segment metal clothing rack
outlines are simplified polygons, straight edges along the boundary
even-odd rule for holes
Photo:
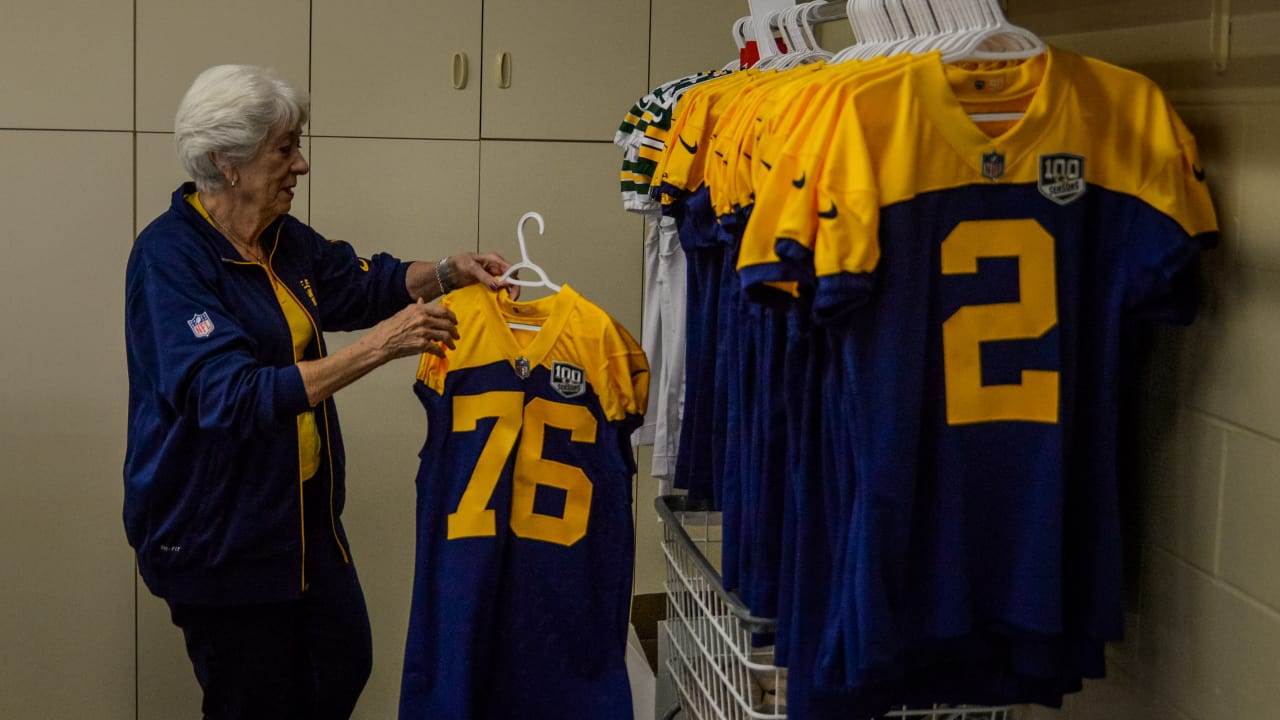
[[[775,620],[753,616],[737,596],[725,589],[715,565],[720,560],[721,514],[692,505],[681,496],[659,496],[654,503],[663,526],[662,548],[666,559],[665,591],[667,600],[666,637],[669,656],[658,658],[674,683],[680,704],[679,712],[666,717],[687,720],[786,720],[786,670],[773,664],[772,647],[755,647],[752,638],[775,631]],[[938,707],[923,709],[900,708],[883,718],[919,720],[1013,720],[1011,707]]]

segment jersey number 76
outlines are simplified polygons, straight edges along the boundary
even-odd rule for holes
[[[519,537],[571,546],[586,535],[594,485],[581,468],[541,457],[547,426],[569,430],[574,443],[595,443],[597,423],[589,408],[537,398],[525,403],[525,393],[516,391],[494,391],[481,394],[453,397],[453,433],[479,432],[480,419],[492,418],[496,421],[484,445],[456,510],[448,516],[447,539],[496,536],[497,532],[495,511],[487,507],[497,489],[503,470],[518,439],[512,479],[510,529]],[[559,488],[565,492],[563,515],[559,517],[534,512],[534,504],[539,484]]]

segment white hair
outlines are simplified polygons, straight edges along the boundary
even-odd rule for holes
[[[273,70],[251,65],[218,65],[203,71],[195,80],[183,98],[175,117],[175,143],[180,160],[200,191],[208,192],[225,188],[226,182],[222,170],[213,163],[209,153],[215,152],[232,165],[245,164],[256,156],[272,132],[283,128],[299,129],[308,122],[310,101],[309,96],[278,77]]]

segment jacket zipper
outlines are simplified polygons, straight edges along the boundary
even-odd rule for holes
[[[258,266],[270,275],[269,282],[274,278],[294,300],[311,324],[319,358],[324,357],[319,328],[314,318],[290,287],[281,280],[271,267],[271,260],[278,245],[283,224],[277,228],[275,240],[265,264],[241,260],[229,259],[223,260],[235,264]],[[330,433],[331,433],[327,402],[321,402],[324,424],[324,445],[328,461],[329,475],[329,504],[331,533],[346,565],[351,563],[349,554],[338,535],[333,507],[335,487],[335,481]],[[306,569],[306,528],[304,486],[305,481],[299,476],[298,486],[299,494],[300,537],[302,551],[300,581],[300,587],[305,592],[307,588]]]
[[[345,564],[350,564],[349,555],[337,532],[334,504],[335,480],[327,403],[322,401],[321,407],[324,424],[324,444],[329,475],[329,508],[331,533]],[[312,315],[291,288],[276,275],[271,265],[271,260],[279,243],[279,237],[282,230],[282,225],[277,231],[272,250],[268,255],[265,268],[291,297],[307,318],[312,328],[319,359],[324,357],[320,331]],[[303,589],[306,589],[305,572],[305,511],[304,509],[302,525],[303,531]],[[304,480],[299,478],[300,504],[302,497]]]

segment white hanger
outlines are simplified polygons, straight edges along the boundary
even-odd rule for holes
[[[948,53],[954,53],[965,47],[971,38],[981,31],[976,17],[972,11],[972,6],[967,5],[965,0],[925,0],[938,24],[940,33],[936,38],[932,38],[928,50],[939,50],[945,58]]]
[[[818,47],[816,39],[801,22],[801,16],[807,9],[808,2],[770,13],[770,25],[776,25],[787,48],[785,53],[762,60],[756,67],[763,69],[786,70],[807,62],[812,62],[830,56]]]
[[[797,48],[796,52],[790,53],[778,67],[784,69],[797,66],[801,64],[832,59],[833,54],[819,46],[812,25],[812,12],[818,7],[826,4],[825,0],[813,0],[796,6],[784,15],[784,22],[789,30],[788,35]]]
[[[958,30],[951,39],[940,45],[943,62],[955,62],[965,60],[1017,60],[1030,58],[1045,52],[1044,42],[1031,32],[1008,22],[996,0],[929,0],[938,18],[948,15],[958,23]],[[970,118],[977,122],[997,122],[1016,121],[1025,116],[1023,112],[969,113]]]
[[[900,47],[920,36],[924,29],[913,26],[906,11],[904,0],[888,0],[883,6],[893,28],[895,36],[899,38],[886,49],[887,54],[895,54]]]
[[[787,33],[788,28],[784,24],[782,19],[785,13],[789,12],[789,8],[784,10],[771,10],[766,14],[765,21],[769,28],[778,28],[787,51],[783,53],[776,53],[764,56],[753,66],[757,69],[764,70],[772,68],[776,69],[780,62],[786,57],[793,52],[792,40]]]
[[[901,11],[900,2],[896,3],[892,0],[863,0],[863,4],[874,26],[879,27],[879,38],[875,46],[864,50],[862,59],[868,59],[889,54],[897,45],[914,36],[913,31],[904,14],[898,15],[894,10]]]
[[[880,0],[846,0],[847,18],[853,30],[856,40],[854,44],[836,54],[832,61],[838,62],[856,59],[867,59],[885,54],[891,45],[904,39],[909,29],[898,28]]]
[[[532,218],[537,220],[540,235],[544,233],[545,227],[544,220],[539,213],[530,211],[524,214],[518,222],[517,233],[521,256],[521,260],[512,266],[499,278],[499,283],[504,281],[517,285],[531,287],[545,286],[555,292],[560,292],[561,286],[552,282],[541,268],[536,264],[529,260],[523,228],[526,221]],[[520,279],[513,277],[515,271],[528,269],[536,273],[539,279],[533,281]]]
[[[936,0],[930,4],[935,6],[952,3],[972,20],[966,28],[971,32],[963,33],[963,43],[943,49],[943,62],[953,62],[964,60],[1004,60],[1027,59],[1045,52],[1045,44],[1038,36],[1023,28],[1011,24],[1005,17],[996,0]]]
[[[846,0],[845,7],[845,17],[846,21],[849,25],[854,37],[854,43],[851,45],[835,53],[832,59],[833,62],[841,62],[848,59],[854,48],[865,42],[858,20],[854,14],[854,8],[855,0]]]
[[[737,19],[732,27],[732,37],[740,54],[728,63],[722,68],[722,72],[727,72],[740,69],[741,65],[741,53],[745,50],[748,39],[746,34],[751,25],[752,19],[749,15]]]
[[[940,23],[948,21],[948,18],[936,18],[928,0],[903,0],[903,8],[912,26],[915,30],[915,36],[898,47],[894,48],[894,54],[923,54],[935,49],[942,40],[944,35],[955,30],[945,29]]]

